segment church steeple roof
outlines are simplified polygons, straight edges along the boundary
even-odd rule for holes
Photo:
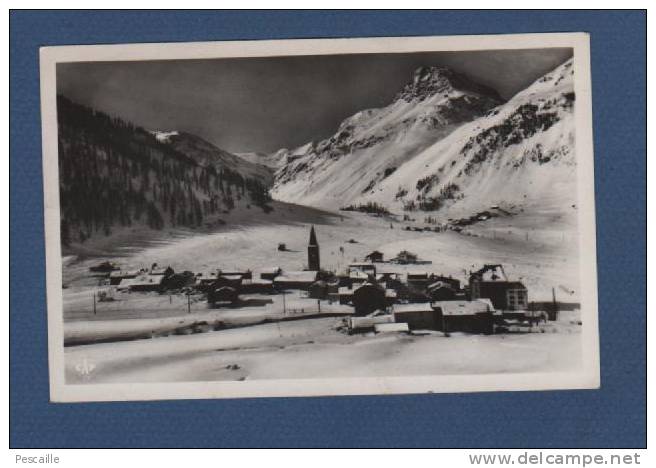
[[[314,228],[312,225],[310,233],[309,245],[318,245]]]

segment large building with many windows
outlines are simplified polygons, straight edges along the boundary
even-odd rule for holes
[[[471,274],[469,281],[469,292],[471,300],[480,299],[478,298],[490,299],[495,309],[509,311],[526,310],[528,307],[528,292],[524,284],[518,281],[509,281],[503,269],[503,265],[484,265],[481,269]]]

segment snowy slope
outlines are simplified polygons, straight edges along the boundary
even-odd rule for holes
[[[492,109],[490,98],[475,100],[476,93],[469,88],[462,92],[453,86],[445,93],[430,94],[423,100],[415,95],[417,78],[398,95],[399,99],[387,108],[360,112],[344,122],[336,136],[313,147],[305,156],[297,158],[276,173],[273,197],[328,207],[374,201],[397,213],[405,211],[436,211],[447,216],[468,215],[496,204],[518,209],[534,206],[562,211],[576,203],[576,164],[574,152],[573,71],[571,59],[544,76],[506,103]],[[371,145],[341,155],[335,142],[341,138],[355,146],[352,142],[372,141]],[[457,109],[459,118],[445,118],[445,114],[452,115]],[[395,168],[385,178],[385,168]],[[436,126],[426,125],[438,118]],[[441,75],[445,71],[433,71],[433,75]]]
[[[409,160],[438,140],[445,137],[462,124],[471,121],[502,102],[496,91],[472,82],[464,76],[447,69],[423,67],[414,72],[412,81],[401,90],[390,105],[384,108],[363,110],[345,120],[333,136],[317,143],[311,142],[292,151],[282,150],[276,154],[283,159],[281,168],[277,172],[272,196],[280,200],[333,208],[349,203],[365,194]]]
[[[507,103],[491,111],[485,116],[463,126],[417,155],[361,199],[380,202],[400,210],[414,206],[420,210],[420,205],[456,215],[462,215],[497,205],[564,209],[576,203],[576,161],[574,151],[574,101],[572,64],[569,60],[515,96]]]
[[[59,179],[62,245],[78,251],[96,250],[93,244],[118,238],[132,238],[135,243],[139,237],[150,237],[145,231],[163,231],[168,228],[199,229],[209,228],[228,212],[254,206],[266,211],[269,200],[268,190],[273,180],[271,169],[261,165],[254,165],[218,148],[196,136],[175,131],[148,131],[116,116],[78,104],[59,94],[57,98]]]
[[[234,153],[235,155],[244,160],[256,165],[263,165],[271,169],[272,172],[278,169],[282,160],[278,150],[277,152],[270,154],[259,152],[246,152]]]
[[[251,178],[260,181],[263,185],[268,186],[273,182],[273,171],[268,167],[262,164],[258,164],[243,158],[217,147],[203,139],[195,135],[185,132],[169,131],[165,132],[159,131],[152,132],[159,141],[170,145],[178,151],[190,157],[203,166],[207,166],[212,165],[218,169],[224,168],[238,173],[245,178]]]

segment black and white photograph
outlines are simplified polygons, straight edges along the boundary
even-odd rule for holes
[[[307,40],[48,47],[41,50],[41,89],[43,129],[50,380],[52,401],[75,401],[376,394],[598,388],[599,376],[592,134],[588,37],[581,33]]]

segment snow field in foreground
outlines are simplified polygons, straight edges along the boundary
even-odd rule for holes
[[[479,335],[455,334],[448,338],[437,332],[419,337],[404,334],[348,335],[336,329],[342,324],[338,317],[265,324],[193,335],[80,346],[65,349],[66,381],[71,384],[80,383],[250,380],[267,379],[475,374],[567,371],[577,369],[581,363],[580,326],[565,319],[547,326],[544,333],[487,336]]]

